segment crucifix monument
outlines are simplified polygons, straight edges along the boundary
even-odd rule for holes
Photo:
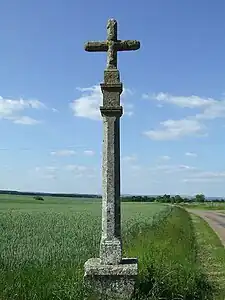
[[[100,109],[103,120],[104,131],[103,138],[102,184],[103,193],[102,194],[102,232],[99,258],[91,258],[85,264],[84,284],[98,297],[96,299],[130,299],[134,290],[134,286],[138,271],[137,259],[126,258],[122,258],[121,221],[120,179],[120,118],[123,113],[123,109],[120,103],[120,98],[123,88],[120,78],[119,70],[117,68],[117,51],[123,51],[138,50],[140,47],[140,42],[135,40],[126,40],[122,41],[117,39],[117,23],[115,19],[110,19],[107,24],[107,41],[87,42],[85,45],[85,50],[91,52],[107,52],[107,66],[104,72],[104,83],[100,84],[103,95],[103,105]]]

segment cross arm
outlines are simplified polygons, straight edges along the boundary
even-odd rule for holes
[[[117,41],[116,43],[116,47],[118,51],[122,51],[137,50],[140,48],[140,42],[136,40],[125,40],[121,41]]]
[[[108,51],[108,47],[107,42],[103,41],[95,42],[96,41],[91,41],[86,43],[85,44],[84,49],[89,52],[106,52]]]

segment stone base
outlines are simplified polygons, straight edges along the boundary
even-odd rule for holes
[[[87,293],[85,299],[88,300],[130,300],[133,294],[136,280],[138,273],[138,268],[137,259],[129,258],[123,258],[119,265],[102,265],[99,258],[92,258],[85,262],[84,269],[85,269],[84,280],[84,288]]]

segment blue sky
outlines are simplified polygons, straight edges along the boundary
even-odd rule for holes
[[[149,194],[176,193],[190,195],[201,192],[209,196],[225,196],[225,158],[224,154],[225,108],[225,38],[224,1],[174,1],[153,0],[149,1],[102,1],[43,0],[35,1],[22,0],[18,1],[1,1],[0,36],[1,40],[0,63],[0,132],[1,136],[0,155],[0,189],[14,189],[32,191],[101,193],[101,166],[102,124],[99,112],[101,97],[99,84],[103,79],[103,73],[106,63],[106,53],[88,53],[84,51],[84,43],[89,40],[104,40],[106,36],[106,23],[109,18],[116,18],[118,22],[119,39],[139,39],[142,47],[138,51],[120,53],[118,66],[125,89],[121,100],[125,111],[121,121],[121,167],[122,193]]]

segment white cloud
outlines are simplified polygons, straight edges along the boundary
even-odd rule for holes
[[[184,178],[182,181],[184,182],[197,183],[207,183],[220,182],[224,182],[225,176],[225,171],[200,171],[202,172],[193,173],[191,177]]]
[[[146,133],[151,138],[156,140],[177,139],[183,136],[199,134],[205,127],[202,121],[213,120],[217,118],[225,118],[225,100],[219,100],[212,98],[200,97],[195,95],[187,96],[176,96],[161,92],[157,94],[145,94],[141,97],[148,99],[155,100],[161,103],[167,103],[172,104],[178,106],[182,108],[198,109],[200,112],[192,116],[187,117],[183,120],[173,121],[175,120],[168,120],[161,123],[167,129],[161,130],[152,130]],[[173,132],[170,130],[175,121],[178,125],[178,121],[182,122],[181,127],[179,132],[175,133],[173,127]],[[185,119],[186,125],[189,121],[190,128],[183,130],[184,121]]]
[[[161,104],[157,104],[158,109],[159,108],[162,108],[164,106]]]
[[[223,182],[224,180],[220,178],[186,178],[182,180],[183,182],[187,183],[191,182],[189,183],[210,183]]]
[[[180,165],[178,166],[180,170],[196,170],[196,167],[185,165]]]
[[[205,172],[200,172],[193,175],[196,178],[225,178],[225,171],[203,171]]]
[[[130,156],[126,156],[122,157],[122,160],[125,162],[132,162],[137,160],[137,159],[136,155],[132,155]]]
[[[57,151],[53,151],[52,150],[51,155],[58,156],[71,156],[76,154],[77,153],[73,150],[59,150]]]
[[[134,112],[133,111],[129,111],[124,113],[125,114],[128,116],[133,116],[134,114]]]
[[[16,124],[31,125],[33,125],[41,123],[41,121],[39,121],[30,117],[26,116],[20,116],[22,117],[18,117],[12,121]]]
[[[176,96],[166,93],[161,92],[157,94],[145,94],[144,93],[143,98],[151,99],[152,100],[156,100],[162,103],[167,103],[176,105],[183,108],[187,108],[198,109],[202,111],[202,112],[195,115],[196,120],[197,119],[203,119],[208,120],[218,118],[225,117],[225,100],[220,100],[212,98],[206,98],[194,95],[188,96]]]
[[[196,119],[203,120],[213,120],[217,118],[224,118],[225,116],[225,101],[214,101],[216,102],[211,105],[210,105],[203,110],[203,112],[196,115]]]
[[[86,156],[91,156],[95,155],[95,152],[92,150],[85,150],[84,153]]]
[[[198,108],[205,107],[216,104],[218,102],[217,101],[211,98],[203,98],[195,95],[187,96],[176,96],[166,93],[161,92],[157,94],[151,94],[153,95],[148,94],[144,94],[142,98],[156,100],[160,102],[164,102],[177,105],[177,106],[189,108]]]
[[[53,180],[57,179],[57,176],[54,174],[43,174],[42,177],[44,179],[48,179],[52,180],[55,179]]]
[[[159,165],[155,167],[151,167],[150,170],[153,171],[161,171],[165,173],[172,173],[181,172],[192,171],[196,170],[196,167],[192,166],[190,166],[181,164],[179,165]]]
[[[124,115],[126,115],[130,117],[134,115],[134,105],[129,103],[123,104],[125,103],[121,102],[121,105],[125,106],[124,113]],[[125,95],[130,94],[130,93],[125,90]]]
[[[30,109],[34,109],[36,110],[46,108],[46,106],[41,102],[37,100],[28,100],[20,99],[18,100],[8,99],[1,97],[0,98],[0,119],[4,119],[9,120],[17,124],[32,125],[39,123],[41,122],[28,116],[21,115],[21,113],[25,110]]]
[[[88,166],[82,165],[71,164],[60,167],[60,168],[56,166],[37,166],[35,169],[36,175],[37,173],[38,178],[43,179],[58,179],[67,177],[69,181],[73,177],[80,178],[86,178],[84,179],[91,178],[95,178],[96,176],[96,169],[97,168]]]
[[[197,157],[197,154],[192,152],[186,152],[185,155],[191,157]]]
[[[57,178],[57,174],[58,168],[54,166],[37,166],[36,168],[35,166],[35,171],[37,174],[39,178],[46,179],[55,179]]]
[[[90,178],[96,178],[96,174],[88,174],[87,177]]]
[[[13,114],[14,112],[18,111],[22,111],[26,108],[32,108],[36,109],[45,108],[45,105],[39,101],[37,100],[25,100],[21,99],[19,100],[5,99],[1,97],[0,98],[0,115],[4,117],[5,116],[9,116]]]
[[[133,165],[130,167],[134,170],[138,171],[143,169],[142,166],[138,165]]]
[[[91,169],[86,166],[80,165],[71,164],[71,165],[64,166],[66,167],[64,168],[68,171],[75,171],[84,172],[89,170]]]
[[[94,85],[94,86],[86,88],[76,88],[82,93],[81,97],[80,97],[76,99],[72,102],[70,104],[71,109],[73,110],[74,116],[88,118],[92,120],[101,120],[100,107],[101,106],[103,101],[101,89],[99,85]],[[133,115],[133,106],[130,104],[125,104],[125,105],[121,101],[121,105],[123,105],[124,105],[124,115],[125,114],[129,116]],[[121,96],[122,99],[128,94],[132,95],[131,91],[128,89],[124,89],[124,90]]]
[[[47,166],[43,168],[45,170],[49,172],[56,172],[54,171],[58,170],[58,168],[54,166]]]
[[[132,96],[133,95],[135,94],[135,91],[128,88],[124,88],[123,86],[123,94],[124,92],[127,96],[128,94]]]
[[[162,160],[167,161],[171,159],[171,157],[166,155],[162,156],[160,156],[159,159]]]
[[[71,165],[66,165],[64,169],[67,171],[71,172],[73,175],[74,176],[78,177],[93,178],[96,176],[95,168],[83,165],[69,164]]]
[[[36,169],[35,170],[36,172],[45,171],[55,172],[58,168],[54,166],[41,166],[43,167],[38,166],[34,168]]]
[[[178,139],[184,136],[203,135],[203,131],[206,127],[197,120],[193,119],[185,119],[175,120],[169,119],[169,120],[161,122],[160,124],[162,128],[163,129],[158,129],[146,131],[145,130],[144,134],[151,139],[156,140],[173,140]]]
[[[90,88],[78,88],[78,90],[82,92],[82,93],[81,97],[75,100],[71,103],[70,102],[70,107],[71,107],[75,116],[88,118],[94,120],[100,120],[101,116],[99,110],[99,106],[102,105],[102,95],[100,87],[96,85]]]

